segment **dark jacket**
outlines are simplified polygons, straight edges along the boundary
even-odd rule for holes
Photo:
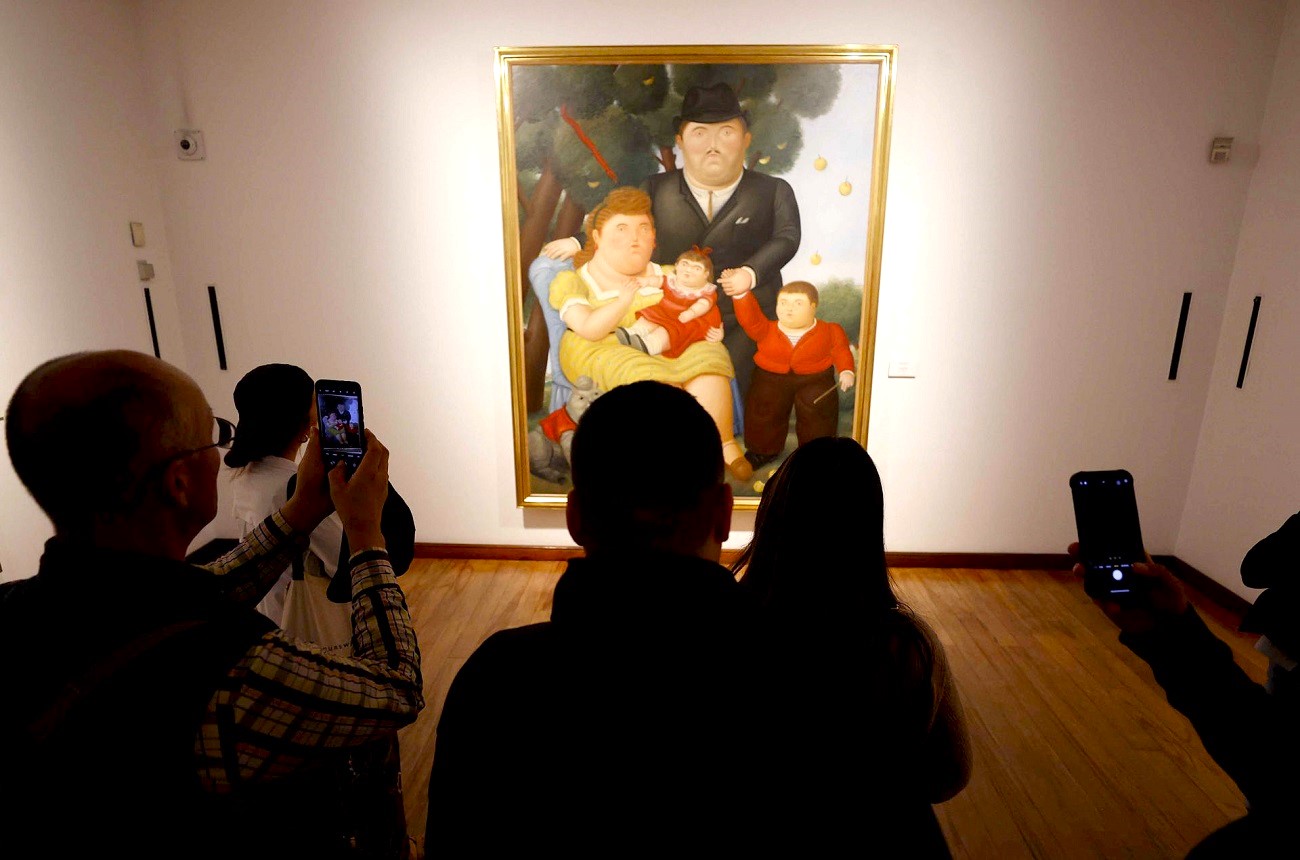
[[[619,854],[641,847],[721,844],[746,831],[734,814],[753,790],[762,755],[757,753],[752,678],[747,672],[748,619],[736,581],[724,567],[697,558],[652,554],[617,560],[573,559],[556,586],[550,621],[497,632],[476,649],[454,678],[441,715],[430,782],[426,850],[428,857],[495,854],[535,845],[539,837],[567,851],[604,846]]]
[[[1163,620],[1155,629],[1143,634],[1121,634],[1120,640],[1150,665],[1170,704],[1190,720],[1207,752],[1236,783],[1248,800],[1250,815],[1209,836],[1189,857],[1248,857],[1294,856],[1294,828],[1287,823],[1300,802],[1300,717],[1296,698],[1271,695],[1236,664],[1230,647],[1212,634],[1195,610],[1189,607],[1182,615]],[[1275,843],[1270,835],[1279,832],[1288,834],[1285,842]],[[1271,846],[1275,850],[1261,851],[1261,846]]]
[[[76,547],[52,539],[47,545],[37,576],[0,586],[0,685],[7,703],[0,711],[0,737],[4,746],[0,794],[6,844],[31,848],[37,856],[81,856],[79,846],[143,857],[198,856],[230,832],[227,801],[203,794],[195,772],[194,737],[209,700],[229,670],[273,624],[250,608],[235,608],[220,595],[215,577],[186,564],[149,556]],[[70,682],[86,688],[78,703],[51,722],[49,738],[40,744],[29,730],[67,692]],[[110,660],[152,631],[167,632],[131,659]],[[105,663],[121,663],[101,681],[90,680]]]
[[[673,264],[680,254],[695,245],[710,247],[715,279],[726,269],[748,266],[754,269],[757,280],[754,293],[765,313],[774,317],[776,296],[782,283],[781,269],[798,252],[801,236],[800,216],[793,190],[785,180],[759,172],[745,170],[734,193],[709,222],[687,184],[682,169],[653,175],[646,180],[645,188],[651,197],[656,231],[655,263]],[[736,322],[731,298],[719,291],[718,306],[725,324]]]
[[[1300,512],[1289,518],[1278,530],[1259,541],[1246,554],[1241,564],[1242,582],[1249,587],[1265,589],[1245,615],[1239,628],[1243,631],[1262,634],[1292,659],[1300,661]]]

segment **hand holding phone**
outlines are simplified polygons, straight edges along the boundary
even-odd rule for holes
[[[1078,536],[1079,558],[1084,570],[1085,592],[1093,599],[1123,603],[1132,601],[1146,591],[1150,579],[1134,574],[1133,565],[1148,562],[1142,540],[1132,475],[1123,469],[1106,471],[1080,471],[1071,476],[1070,481]]]
[[[330,494],[341,520],[350,545],[354,550],[369,547],[387,547],[382,528],[384,502],[388,494],[388,474],[389,452],[371,431],[367,430],[367,453],[349,481],[332,472],[329,476]]]
[[[330,472],[339,462],[345,463],[346,475],[350,477],[362,460],[366,449],[366,439],[361,387],[356,381],[347,380],[320,379],[315,384],[318,432],[325,469]]]

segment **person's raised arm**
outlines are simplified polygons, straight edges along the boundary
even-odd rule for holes
[[[547,242],[543,245],[540,254],[549,258],[562,261],[572,259],[581,248],[581,242],[575,237],[566,237]]]
[[[1181,585],[1169,569],[1148,559],[1147,563],[1133,564],[1133,572],[1144,583],[1135,596],[1124,603],[1094,600],[1121,631],[1120,641],[1150,666],[1170,704],[1190,721],[1207,752],[1237,784],[1253,806],[1275,804],[1281,798],[1297,799],[1297,775],[1300,771],[1300,737],[1295,733],[1293,712],[1249,677],[1235,661],[1231,648],[1211,632],[1187,598]],[[1069,545],[1069,554],[1077,558],[1078,542]],[[1075,564],[1074,573],[1082,578],[1083,565]]]
[[[749,292],[761,282],[776,277],[780,271],[797,253],[801,239],[801,221],[798,206],[793,190],[787,182],[780,181],[774,193],[772,216],[772,232],[770,238],[738,266],[724,271],[720,276],[718,282],[726,294],[734,299]]]
[[[354,657],[328,657],[319,648],[274,632],[266,634],[229,673],[226,681],[210,702],[199,732],[200,776],[205,785],[218,786],[277,778],[326,748],[347,748],[384,736],[413,721],[424,706],[419,649],[406,602],[389,561],[380,524],[388,483],[388,451],[368,429],[366,454],[350,479],[345,479],[341,465],[329,474],[330,492],[354,551],[349,561],[352,589]],[[321,502],[316,496],[323,475],[300,472],[295,495],[309,481],[318,488],[303,496],[290,513],[306,517]]]
[[[343,524],[344,531],[354,554],[367,549],[386,549],[386,543],[380,526],[383,506],[388,492],[388,472],[389,452],[368,429],[366,454],[351,477],[346,477],[344,464],[338,463],[328,476],[330,496]]]
[[[306,448],[298,466],[294,491],[281,510],[281,514],[294,531],[308,534],[335,509],[326,477],[320,446],[318,429],[314,424],[309,430]]]

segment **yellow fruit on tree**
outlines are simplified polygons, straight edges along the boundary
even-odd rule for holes
[[[827,161],[824,157],[818,156],[815,160],[813,164],[814,168],[819,171],[824,170],[827,166]]]
[[[758,163],[762,165],[768,164],[771,160],[771,156],[763,156],[758,159]]]
[[[811,264],[815,266],[820,264],[822,262],[822,258],[819,253],[815,252],[810,259]]]
[[[847,179],[839,185],[839,193],[844,196],[848,196],[852,191],[852,185]]]

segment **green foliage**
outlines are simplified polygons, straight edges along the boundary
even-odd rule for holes
[[[721,82],[727,83],[736,93],[742,107],[748,110],[750,104],[766,99],[771,93],[778,74],[777,67],[769,64],[760,65],[738,64],[675,64],[669,67],[673,77],[672,84],[674,91],[681,97],[693,86],[708,86]]]
[[[515,130],[515,156],[517,169],[522,173],[527,170],[539,171],[552,150],[558,117],[553,114],[539,121],[529,121],[522,124]]]
[[[729,64],[724,67],[725,73],[718,78],[731,85],[741,103],[743,109],[750,110],[755,103],[768,100],[778,76],[778,68],[770,64],[757,65],[743,64]]]
[[[843,327],[851,344],[857,344],[860,338],[863,295],[862,287],[848,279],[832,278],[823,285],[818,285],[819,298],[817,318],[836,323]]]
[[[658,110],[642,114],[641,118],[645,122],[655,148],[674,147],[677,133],[677,127],[673,120],[680,114],[682,100],[680,96],[670,92],[663,104]]]
[[[749,167],[770,174],[782,174],[792,167],[803,147],[803,135],[799,120],[790,110],[773,102],[768,101],[755,105],[751,112],[750,132],[753,138],[748,154]],[[763,157],[769,159],[766,163],[762,162]]]
[[[516,122],[524,123],[540,120],[556,108],[555,95],[557,88],[557,66],[522,65],[513,68],[511,74],[513,105]]]
[[[642,114],[656,110],[662,107],[669,91],[670,83],[666,66],[659,64],[625,64],[617,67],[614,73],[614,96],[620,106],[629,113]]]
[[[614,76],[616,66],[608,65],[560,66],[556,76],[556,90],[552,95],[556,106],[565,105],[572,116],[580,120],[600,114],[614,104],[617,88]]]
[[[660,170],[659,153],[674,146],[677,130],[672,120],[679,115],[683,93],[693,86],[724,82],[734,88],[749,116],[754,140],[749,153],[751,167],[773,175],[789,171],[804,146],[800,117],[820,116],[835,100],[841,83],[838,66],[817,64],[628,64],[520,65],[511,70],[516,129],[515,147],[520,186],[528,195],[541,172],[549,163],[573,202],[589,210],[616,185],[636,185]],[[618,176],[612,181],[573,127],[561,119],[562,106]]]
[[[841,70],[838,65],[812,64],[793,64],[784,67],[773,88],[774,97],[796,114],[805,118],[813,118],[823,115],[832,107],[838,95],[842,80]]]
[[[617,176],[617,183],[607,175],[590,150],[568,126],[558,136],[555,150],[558,173],[565,189],[577,203],[589,211],[617,185],[637,185],[657,168],[648,128],[637,118],[614,105],[610,105],[602,114],[590,118],[582,123],[583,132],[590,138]]]

